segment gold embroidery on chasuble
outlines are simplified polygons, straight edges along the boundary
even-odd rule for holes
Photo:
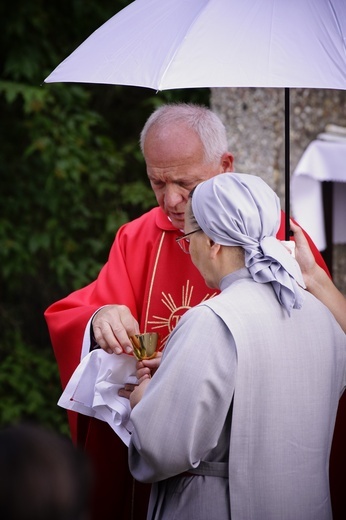
[[[177,324],[183,314],[192,307],[216,295],[216,292],[211,293],[198,271],[193,265],[190,259],[177,247],[169,246],[168,242],[175,240],[171,233],[167,233],[163,232],[159,244],[153,265],[148,293],[148,297],[145,320],[145,332],[150,331],[159,333],[160,337],[161,348],[163,348],[169,335]]]

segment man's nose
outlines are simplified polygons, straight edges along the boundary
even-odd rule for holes
[[[165,202],[166,206],[172,207],[176,207],[175,206],[183,201],[183,197],[181,193],[181,189],[179,189],[179,186],[171,185],[166,185],[165,194]]]

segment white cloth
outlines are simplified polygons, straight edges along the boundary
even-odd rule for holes
[[[77,367],[59,400],[58,405],[69,410],[75,411],[107,422],[128,447],[132,430],[132,425],[129,419],[131,409],[128,399],[118,396],[118,390],[123,387],[125,383],[137,383],[135,372],[136,359],[125,354],[116,356],[115,354],[110,355],[101,349],[97,349],[85,356]]]
[[[334,181],[333,196],[333,208],[331,209],[333,217],[333,235],[332,240],[334,244],[346,243],[346,142],[315,140],[309,144],[301,158],[293,174],[291,184],[291,200],[293,216],[308,233],[320,251],[326,249],[326,244],[322,190],[322,181]]]

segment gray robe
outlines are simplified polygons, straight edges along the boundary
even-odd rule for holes
[[[188,311],[173,332],[166,346],[161,365],[142,399],[130,415],[135,429],[130,443],[129,458],[130,470],[137,480],[154,483],[148,515],[148,519],[210,520],[323,520],[332,518],[328,479],[329,457],[338,402],[346,383],[346,337],[327,308],[307,292],[302,310],[293,310],[290,318],[278,302],[271,285],[254,283],[246,268],[223,278],[220,295]],[[180,475],[205,465],[205,461],[211,462],[209,475]],[[212,475],[213,469],[227,465],[229,478]]]

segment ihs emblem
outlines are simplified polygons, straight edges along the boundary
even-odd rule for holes
[[[148,324],[152,325],[152,331],[157,330],[161,335],[161,349],[166,342],[169,335],[175,327],[184,313],[191,308],[191,301],[193,293],[193,285],[191,288],[188,280],[185,286],[182,287],[182,296],[180,304],[176,304],[171,294],[162,292],[162,296],[161,301],[166,308],[168,309],[169,313],[167,316],[160,316],[154,315],[152,320],[148,321]],[[216,295],[216,292],[212,294],[208,294],[202,299],[200,303]],[[162,331],[162,329],[166,329],[167,331]]]

